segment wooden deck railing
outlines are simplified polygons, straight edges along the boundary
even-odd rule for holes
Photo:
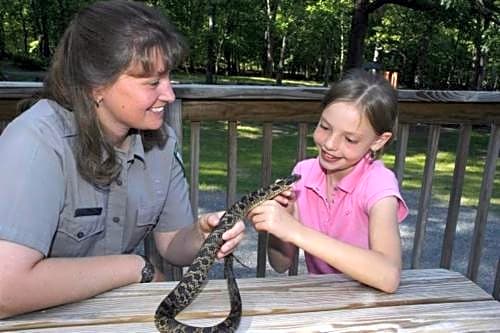
[[[411,266],[419,269],[432,194],[432,184],[440,134],[443,126],[452,125],[459,126],[459,134],[441,255],[440,267],[450,268],[461,197],[473,126],[488,127],[490,132],[486,158],[481,184],[476,216],[471,238],[471,250],[468,262],[467,275],[472,281],[477,281],[486,225],[500,148],[500,92],[452,91],[427,91],[399,90],[399,124],[396,143],[396,156],[393,168],[401,184],[404,175],[410,127],[419,124],[427,124],[429,128],[425,164],[419,200]],[[236,200],[237,170],[237,132],[238,122],[248,120],[262,123],[263,131],[261,183],[266,184],[271,181],[272,141],[273,124],[284,122],[297,122],[298,145],[296,155],[297,161],[305,158],[307,133],[309,124],[317,122],[320,112],[319,104],[326,88],[300,88],[252,86],[175,85],[177,99],[169,109],[169,121],[182,141],[182,126],[188,124],[190,128],[190,182],[198,185],[200,161],[200,124],[205,121],[226,121],[228,125],[227,195],[226,200],[227,206]],[[40,89],[40,83],[0,83],[0,126],[5,124],[15,116],[15,104],[20,99],[28,96]],[[266,265],[266,235],[259,234],[257,276],[264,276]],[[191,186],[190,195],[195,215],[198,209],[199,195],[198,186]],[[500,300],[500,266],[499,262],[493,292],[495,297]],[[179,278],[180,270],[173,270],[172,277]],[[288,273],[297,275],[297,264]],[[150,243],[145,247],[148,252],[155,250]]]

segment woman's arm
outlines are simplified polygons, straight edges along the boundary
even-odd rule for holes
[[[212,230],[218,223],[220,218],[224,212],[210,213],[199,216],[198,222],[178,230],[171,232],[154,232],[155,243],[159,252],[162,257],[173,265],[184,266],[190,265],[194,259],[203,242],[208,236]],[[224,233],[222,237],[225,241],[217,255],[218,258],[222,258],[233,251],[243,238],[243,234],[245,227],[243,221],[238,221],[234,227]]]
[[[93,296],[114,288],[140,281],[144,260],[136,255],[119,255],[78,258],[44,258],[40,252],[15,243],[0,240],[0,319],[23,313],[89,298]]]

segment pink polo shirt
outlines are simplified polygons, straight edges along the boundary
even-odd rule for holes
[[[393,172],[384,166],[382,162],[378,160],[372,161],[368,155],[359,161],[352,171],[339,182],[334,190],[332,201],[328,202],[326,190],[326,175],[319,162],[318,158],[301,161],[295,167],[293,172],[302,175],[301,179],[294,185],[301,223],[309,227],[338,240],[363,248],[369,248],[369,210],[379,200],[385,197],[394,196],[399,199],[399,206],[397,216],[399,223],[408,215],[408,209],[400,193],[397,180]],[[330,273],[339,273],[336,269],[319,259],[305,252],[305,259],[309,273],[317,274]]]

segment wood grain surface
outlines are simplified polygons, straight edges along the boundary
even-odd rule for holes
[[[341,275],[308,275],[238,279],[243,305],[243,318],[238,332],[263,332],[267,330],[294,332],[396,331],[400,328],[412,333],[421,330],[440,331],[493,331],[500,328],[500,304],[482,289],[459,273],[442,269],[404,270],[400,288],[395,294],[387,294],[361,284]],[[155,332],[153,314],[162,298],[175,286],[175,281],[162,283],[136,284],[110,291],[91,299],[0,321],[0,331],[65,332]],[[198,325],[212,325],[222,320],[230,308],[224,280],[210,280],[195,302],[178,316],[179,320]]]

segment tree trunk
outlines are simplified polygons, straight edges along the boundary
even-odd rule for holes
[[[484,72],[486,59],[486,55],[483,51],[483,34],[489,24],[488,20],[478,19],[478,26],[475,34],[474,43],[475,53],[473,78],[469,89],[478,90],[482,90],[482,82],[484,78]]]
[[[3,10],[4,9],[0,10],[0,54],[0,59],[2,59],[6,56],[6,52],[5,33],[3,24],[4,20],[4,14]],[[1,71],[0,73],[0,78],[1,76]]]
[[[41,24],[42,32],[41,43],[42,57],[45,59],[49,59],[51,56],[50,46],[50,42],[48,18],[47,15],[48,15],[47,4],[44,0],[40,2],[41,16]]]
[[[353,68],[361,68],[363,61],[363,53],[368,25],[368,21],[369,13],[367,9],[367,0],[355,0],[355,7],[351,22],[351,29],[345,69],[347,70]]]
[[[286,46],[286,40],[287,38],[286,33],[282,38],[282,43],[280,53],[280,57],[278,65],[278,67],[276,79],[276,84],[280,86],[282,83],[283,73],[284,61]]]
[[[263,71],[263,75],[267,77],[272,77],[274,69],[274,60],[273,56],[274,48],[274,40],[273,42],[274,34],[274,26],[276,15],[277,8],[279,4],[279,0],[265,0],[266,12],[266,27],[264,39],[265,39],[265,50]]]
[[[20,6],[19,9],[19,17],[21,21],[21,23],[23,34],[23,46],[25,54],[28,54],[29,50],[28,42],[29,36],[28,28],[27,27],[25,15],[23,14],[23,10],[24,10],[23,6]]]
[[[216,53],[215,21],[216,17],[216,6],[213,1],[209,1],[208,6],[208,13],[209,27],[207,39],[207,55],[206,78],[206,84],[213,84],[214,82],[215,69]]]
[[[430,1],[410,0],[401,1],[393,0],[379,0],[370,2],[369,0],[354,0],[354,11],[351,22],[351,27],[350,38],[345,69],[358,68],[362,66],[363,62],[363,53],[365,44],[365,40],[368,27],[368,22],[369,14],[384,6],[386,4],[394,4],[417,10],[424,11],[437,8],[438,6],[434,0]]]

